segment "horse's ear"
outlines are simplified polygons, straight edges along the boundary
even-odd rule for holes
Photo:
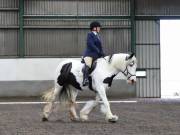
[[[126,57],[126,61],[127,60],[131,59],[134,55],[134,53],[131,53],[130,55]]]

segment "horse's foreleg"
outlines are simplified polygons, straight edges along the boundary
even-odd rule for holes
[[[96,100],[92,100],[87,102],[80,112],[80,118],[83,120],[88,120],[88,115],[98,104],[100,100],[100,98],[98,94],[96,96]]]
[[[60,86],[56,86],[52,94],[50,95],[49,96],[50,100],[48,104],[46,105],[45,106],[43,110],[43,116],[42,121],[47,121],[48,119],[48,118],[52,112],[55,105],[55,101],[57,100],[60,90]]]
[[[105,88],[103,86],[99,86],[97,90],[99,94],[99,95],[102,100],[104,104],[105,109],[106,111],[105,110],[106,119],[110,122],[115,122],[119,119],[118,118],[115,114],[114,116],[111,111],[109,102],[107,98]]]

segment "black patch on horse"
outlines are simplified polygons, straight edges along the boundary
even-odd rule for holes
[[[113,79],[116,75],[112,75],[111,77],[108,77],[104,79],[103,83],[107,83],[109,87],[111,87]]]
[[[73,86],[77,89],[82,90],[82,88],[81,88],[79,83],[77,82],[75,77],[73,73],[70,72],[68,79],[69,84],[71,84]]]
[[[68,64],[64,64],[61,69],[60,74],[57,79],[57,83],[62,86],[67,83],[68,76],[70,72],[72,67],[72,63],[66,63]]]
[[[70,72],[72,68],[72,63],[70,62],[71,63],[64,64],[61,69],[60,74],[57,79],[57,83],[62,86],[64,86],[70,84],[76,88],[77,89],[81,90],[80,84],[77,82],[75,77],[73,73]]]

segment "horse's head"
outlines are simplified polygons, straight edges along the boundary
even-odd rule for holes
[[[125,64],[126,62],[126,67],[124,71],[122,73],[126,76],[127,80],[127,83],[132,84],[134,84],[136,81],[136,75],[137,61],[135,56],[133,52],[131,55],[126,56],[125,61],[126,61]]]
[[[136,75],[137,61],[135,56],[134,53],[130,54],[123,54],[119,53],[121,54],[116,54],[114,55],[112,63],[115,68],[122,73],[123,73],[127,80],[127,83],[132,84],[134,84],[136,81]]]

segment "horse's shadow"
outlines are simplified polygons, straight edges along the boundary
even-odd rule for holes
[[[66,120],[59,119],[57,120],[46,121],[49,123],[58,123],[71,124],[77,123],[80,124],[112,124],[110,122],[106,121],[98,121],[92,120],[84,121],[80,120],[76,121],[72,121],[68,120],[70,121]]]

